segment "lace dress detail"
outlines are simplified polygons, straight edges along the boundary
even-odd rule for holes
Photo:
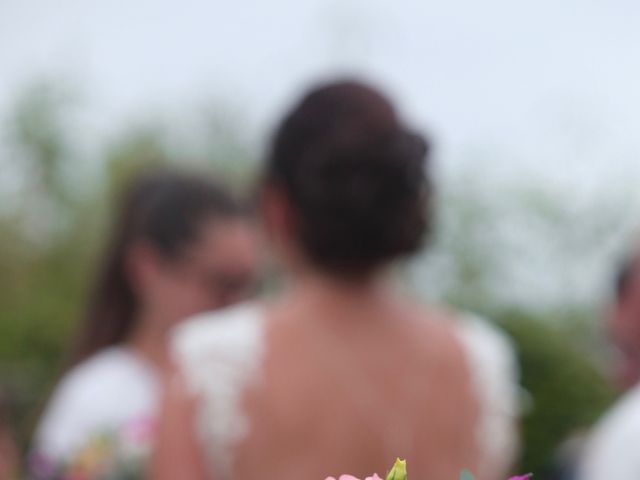
[[[263,349],[263,330],[262,313],[256,304],[245,304],[225,310],[197,316],[177,327],[172,342],[172,353],[190,390],[199,401],[195,428],[202,445],[206,445],[206,453],[217,478],[228,480],[232,478],[233,452],[235,445],[247,435],[250,425],[242,409],[242,396],[250,382],[258,381]]]
[[[481,449],[481,461],[480,468],[483,478],[499,478],[511,468],[516,460],[519,450],[518,419],[520,415],[520,400],[522,392],[519,386],[519,375],[513,346],[508,337],[484,318],[468,313],[460,316],[455,323],[456,333],[464,348],[480,410],[476,433],[476,440]]]
[[[260,370],[264,353],[264,314],[257,304],[247,304],[224,311],[201,315],[177,327],[173,342],[173,353],[190,390],[199,400],[195,429],[218,479],[228,480],[232,478],[233,455],[234,447],[248,434],[250,427],[249,420],[242,410],[242,397],[249,384],[260,381]],[[517,375],[513,350],[507,338],[488,322],[474,315],[462,315],[453,325],[466,354],[480,408],[480,416],[476,431],[478,444],[481,449],[482,471],[489,474],[486,479],[497,473],[503,473],[515,457],[517,449],[516,419],[518,415],[518,400]]]

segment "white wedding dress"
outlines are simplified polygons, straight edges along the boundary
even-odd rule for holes
[[[264,315],[259,305],[251,303],[212,313],[202,314],[178,326],[173,337],[172,352],[190,391],[200,399],[195,428],[218,480],[229,480],[233,478],[233,459],[234,447],[249,431],[251,425],[240,407],[243,394],[248,384],[259,380],[261,363],[264,350]],[[457,328],[459,338],[465,349],[481,408],[480,419],[477,426],[477,440],[483,454],[483,468],[487,471],[505,470],[514,461],[518,447],[516,423],[519,412],[519,394],[513,349],[505,336],[483,319],[469,314],[461,316]]]

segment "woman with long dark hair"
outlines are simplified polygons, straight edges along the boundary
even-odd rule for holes
[[[453,326],[459,314],[443,309],[419,305],[398,291],[391,273],[395,264],[420,249],[431,224],[432,196],[428,165],[428,143],[403,123],[390,102],[377,90],[359,82],[343,81],[319,86],[307,94],[281,122],[266,162],[261,190],[261,214],[276,255],[291,278],[284,292],[275,302],[247,304],[188,321],[178,326],[171,346],[177,367],[167,386],[157,447],[152,463],[154,480],[178,478],[228,480],[278,479],[283,480],[316,479],[347,472],[363,478],[374,470],[381,474],[396,457],[407,458],[411,479],[453,480],[464,467],[476,472],[482,480],[501,478],[489,453],[493,439],[480,437],[485,409],[477,391],[478,367],[462,333]]]
[[[86,474],[78,478],[99,478],[99,470],[112,468],[116,464],[142,461],[152,439],[158,391],[158,374],[168,363],[167,342],[168,332],[185,317],[226,306],[246,298],[251,292],[256,272],[256,237],[246,210],[222,188],[204,178],[172,172],[159,172],[143,175],[135,180],[126,194],[108,247],[93,287],[93,293],[70,355],[70,362],[44,412],[35,435],[32,476],[38,478],[66,478],[63,473],[78,471]],[[87,458],[93,458],[94,465],[87,465]]]

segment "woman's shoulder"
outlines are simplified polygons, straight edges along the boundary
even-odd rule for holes
[[[463,311],[457,311],[436,307],[431,307],[424,311],[424,315],[428,320],[433,330],[459,344],[466,356],[470,358],[471,363],[476,364],[490,365],[495,368],[507,370],[515,369],[516,360],[515,355],[515,348],[509,336],[490,320],[474,313]],[[517,376],[516,372],[509,373]]]
[[[73,368],[62,379],[55,393],[65,396],[77,397],[81,400],[89,400],[93,397],[98,397],[110,393],[117,394],[129,386],[137,386],[145,389],[156,385],[156,375],[153,368],[124,347],[109,347],[97,353]]]
[[[491,321],[476,314],[465,312],[461,312],[456,315],[453,321],[453,326],[456,335],[462,345],[475,380],[490,399],[494,407],[499,405],[505,414],[517,416],[520,410],[519,404],[521,393],[519,386],[519,373],[515,347],[510,337]]]
[[[65,375],[57,385],[40,421],[35,438],[35,448],[53,458],[64,458],[80,447],[88,437],[115,426],[137,415],[147,415],[156,406],[158,385],[155,373],[133,354],[120,347],[112,347],[99,352],[75,367]],[[126,392],[126,402],[122,402],[123,392]]]
[[[517,455],[518,441],[516,420],[521,410],[520,401],[523,393],[519,385],[519,371],[514,347],[509,337],[491,321],[478,315],[467,312],[448,311],[441,314],[438,318],[448,329],[463,354],[479,406],[479,420],[477,426],[477,437],[482,439],[483,451],[481,470],[494,473],[496,478],[506,472],[510,463]]]
[[[491,321],[478,315],[465,312],[458,315],[454,322],[455,332],[462,343],[473,366],[478,365],[481,375],[489,380],[494,379],[506,379],[517,384],[519,375],[518,371],[515,346],[509,336]]]

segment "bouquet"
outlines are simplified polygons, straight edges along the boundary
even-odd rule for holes
[[[385,480],[407,480],[406,460],[397,459],[395,463],[385,478]],[[460,480],[474,480],[473,476],[469,471],[465,470],[460,474]],[[512,477],[508,480],[526,480],[531,478],[533,474],[528,474],[524,475]],[[351,475],[341,475],[338,480],[359,480],[358,478]],[[373,476],[368,477],[364,480],[382,480],[377,474],[373,474]],[[327,477],[326,480],[337,480],[333,477]]]
[[[144,476],[144,465],[150,453],[154,432],[154,420],[146,418],[133,418],[118,429],[111,430],[97,431],[69,458],[56,461],[39,452],[34,452],[29,461],[30,478],[34,480],[141,480]]]

